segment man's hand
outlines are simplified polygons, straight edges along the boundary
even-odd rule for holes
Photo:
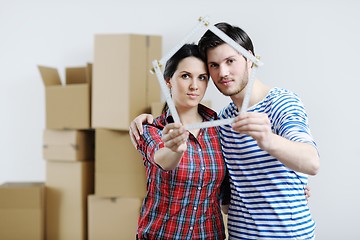
[[[137,148],[137,142],[140,138],[140,134],[141,136],[143,133],[143,123],[149,123],[149,124],[153,123],[154,118],[153,117],[151,114],[142,114],[138,116],[130,123],[129,132],[130,138],[132,143],[135,148]]]
[[[309,197],[310,199],[311,194],[310,190],[311,190],[309,186],[307,184],[304,188],[305,194],[305,196],[308,202]]]
[[[250,136],[256,140],[260,148],[264,150],[268,149],[272,141],[273,134],[271,129],[271,125],[270,121],[265,113],[251,112],[243,113],[236,117],[234,122],[231,127],[236,131]]]

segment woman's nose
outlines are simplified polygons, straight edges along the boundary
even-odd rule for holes
[[[192,80],[190,85],[190,89],[195,90],[199,89],[198,88],[197,80]]]

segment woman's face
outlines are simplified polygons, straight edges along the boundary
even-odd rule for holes
[[[172,98],[176,107],[179,109],[184,108],[189,108],[196,107],[200,102],[204,96],[208,83],[208,75],[206,66],[204,62],[199,59],[195,57],[187,57],[180,61],[177,67],[177,69],[168,83],[168,86],[171,88]]]

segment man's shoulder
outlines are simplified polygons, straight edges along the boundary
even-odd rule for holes
[[[220,112],[218,114],[218,118],[221,119],[226,118],[233,117],[237,115],[238,115],[238,110],[236,106],[233,102],[230,102],[227,106],[220,110]]]
[[[300,100],[297,94],[289,90],[284,88],[275,87],[271,89],[266,97],[268,100],[272,102],[281,101],[293,99]]]

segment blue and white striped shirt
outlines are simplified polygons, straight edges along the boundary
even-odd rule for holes
[[[265,151],[261,150],[254,139],[247,135],[241,134],[232,130],[230,125],[225,125],[220,127],[222,145],[225,159],[230,175],[231,201],[228,216],[228,229],[230,239],[314,239],[315,233],[315,223],[312,218],[304,192],[304,187],[307,183],[307,175],[293,171]],[[306,113],[300,99],[293,93],[285,89],[273,88],[262,101],[252,107],[247,111],[263,112],[267,114],[271,122],[273,132],[289,140],[309,143],[316,147],[316,144],[311,136]],[[220,118],[236,117],[239,113],[234,103],[230,103],[220,114]]]

